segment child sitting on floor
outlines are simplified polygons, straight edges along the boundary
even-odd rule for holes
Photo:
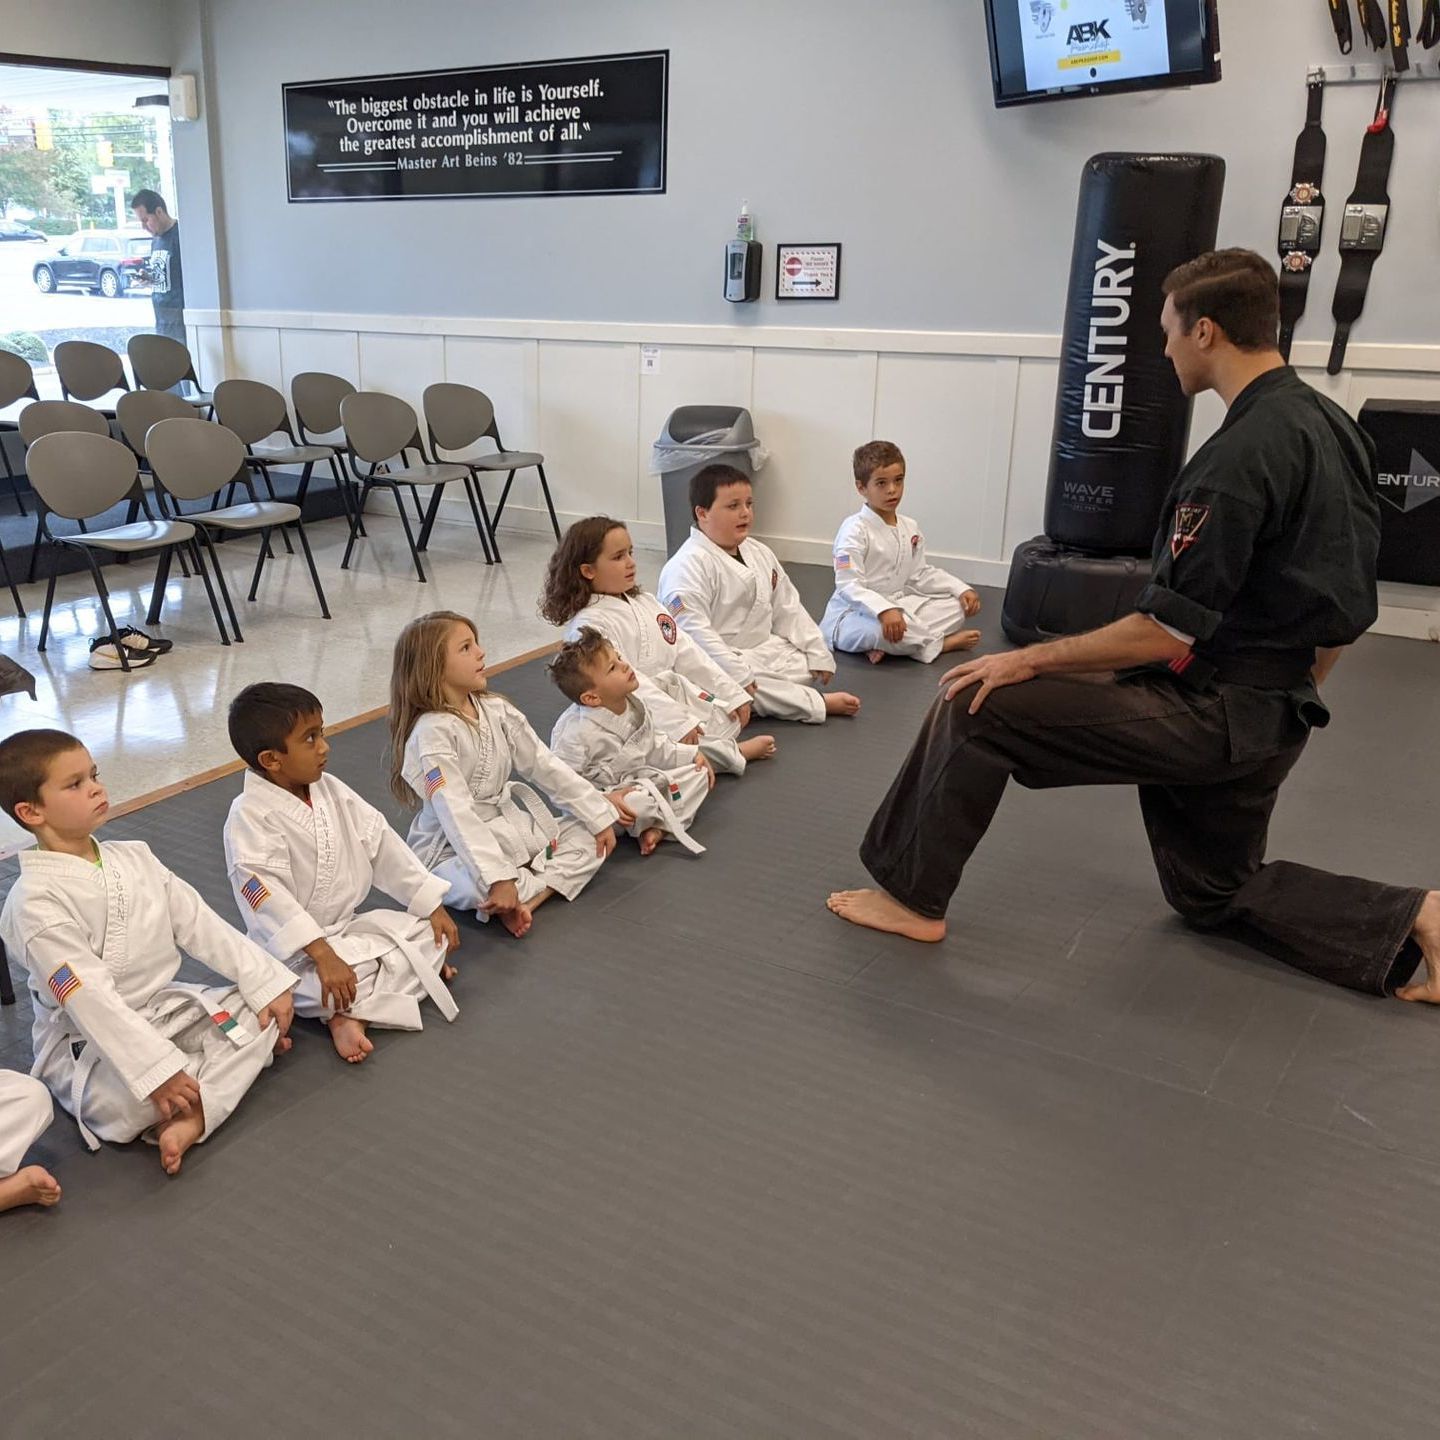
[[[391,788],[397,799],[419,809],[407,836],[412,849],[443,889],[447,905],[473,910],[483,922],[495,914],[517,939],[531,928],[533,911],[555,893],[574,900],[615,847],[614,822],[634,823],[633,813],[613,803],[547,750],[521,712],[504,697],[487,692],[485,656],[472,621],[456,613],[442,610],[409,622],[396,642],[391,677]],[[539,787],[576,819],[557,819],[528,781]]]
[[[981,609],[981,599],[972,587],[926,560],[923,537],[915,521],[897,513],[905,488],[906,466],[901,450],[889,441],[871,441],[853,452],[854,485],[865,503],[840,526],[832,549],[836,588],[821,623],[822,632],[837,650],[864,654],[874,664],[891,655],[907,656],[929,663],[942,653],[973,648],[981,638],[979,630],[958,628]]]
[[[573,523],[551,556],[540,607],[541,615],[555,625],[567,626],[566,639],[574,640],[583,625],[597,629],[640,674],[640,693],[659,731],[680,744],[698,744],[716,767],[740,775],[749,760],[767,759],[777,751],[773,737],[765,735],[738,742],[737,736],[751,718],[751,698],[678,627],[674,618],[654,595],[638,588],[633,546],[625,525],[605,517],[592,517]]]
[[[368,1026],[421,1030],[420,1002],[428,996],[447,1020],[454,1020],[458,1007],[443,983],[455,974],[445,957],[460,944],[455,924],[442,905],[445,886],[426,871],[379,811],[342,782],[324,773],[328,754],[320,700],[307,690],[289,684],[261,683],[242,689],[229,708],[229,735],[247,768],[242,792],[232,803],[223,833],[230,884],[250,935],[300,977],[295,993],[296,1014],[325,1021],[340,1057],[359,1064],[373,1051]],[[376,887],[407,909],[356,911]]]
[[[704,849],[688,836],[688,827],[715,782],[714,768],[698,747],[678,744],[655,729],[644,703],[636,693],[639,682],[634,670],[598,631],[583,625],[576,639],[565,644],[549,665],[549,676],[573,704],[557,719],[550,741],[556,755],[636,816],[628,832],[638,840],[642,855],[650,855],[667,833],[695,854]]]
[[[95,842],[94,833],[104,821],[109,804],[90,754],[76,737],[56,730],[28,730],[0,742],[0,808],[37,837],[37,848],[20,853],[21,872],[0,915],[0,934],[10,954],[27,967],[34,1004],[34,1073],[75,1118],[88,1148],[144,1138],[158,1145],[162,1167],[173,1176],[190,1146],[206,1139],[224,1122],[274,1055],[288,1049],[294,975],[222,920],[141,842]],[[214,987],[177,981],[181,948],[233,983]]]
[[[28,1075],[0,1069],[0,1212],[32,1204],[49,1207],[61,1199],[61,1188],[52,1175],[40,1165],[21,1166],[25,1155],[53,1119],[53,1107],[50,1095],[44,1084]]]

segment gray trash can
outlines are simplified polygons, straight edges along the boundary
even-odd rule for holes
[[[665,521],[667,554],[672,555],[688,537],[692,522],[688,493],[690,479],[708,464],[726,463],[751,476],[764,463],[765,453],[755,436],[749,410],[732,406],[693,405],[680,407],[672,412],[652,450],[651,472],[660,476]]]

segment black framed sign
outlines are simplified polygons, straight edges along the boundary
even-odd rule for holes
[[[656,193],[665,192],[669,51],[661,51],[285,84],[282,89],[290,202]]]
[[[776,300],[837,300],[839,295],[841,243],[783,244],[777,245],[776,274]]]

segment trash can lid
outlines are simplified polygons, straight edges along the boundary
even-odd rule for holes
[[[693,405],[679,407],[671,413],[661,437],[661,443],[668,441],[682,443],[702,434],[722,430],[732,432],[725,439],[738,443],[749,443],[753,438],[753,426],[747,409],[731,406]]]

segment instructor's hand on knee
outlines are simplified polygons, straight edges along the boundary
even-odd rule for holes
[[[992,691],[1033,679],[1037,672],[1034,663],[1028,659],[1024,651],[1014,651],[980,658],[954,667],[941,678],[940,685],[945,688],[945,700],[952,701],[962,692],[978,686],[968,708],[971,715],[980,711]]]
[[[150,1093],[149,1099],[156,1107],[163,1122],[189,1113],[200,1105],[200,1089],[197,1081],[183,1070],[168,1079]]]

